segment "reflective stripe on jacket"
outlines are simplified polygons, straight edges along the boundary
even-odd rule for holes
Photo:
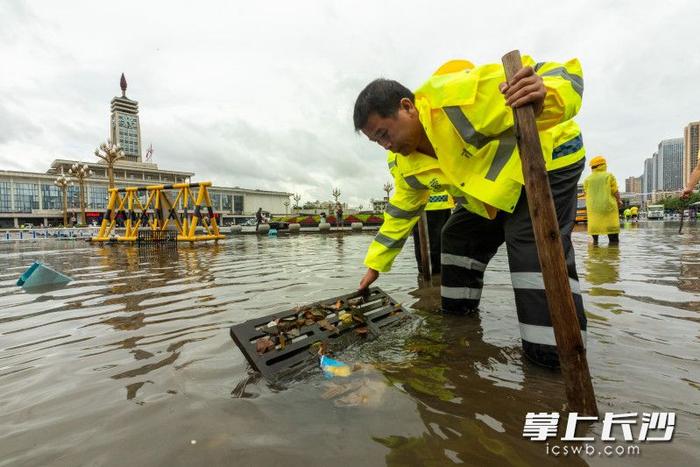
[[[519,198],[523,184],[521,164],[513,127],[513,113],[506,105],[498,85],[506,80],[502,65],[493,64],[476,67],[465,61],[453,61],[444,65],[415,92],[415,103],[422,124],[438,158],[416,153],[406,156],[395,154],[393,172],[396,189],[388,204],[384,223],[368,251],[365,261],[366,266],[382,272],[388,271],[427,202],[431,191],[444,190],[454,197],[456,203],[483,217],[493,219],[499,209],[512,213]],[[543,111],[536,119],[547,170],[553,170],[567,166],[586,157],[579,128],[572,119],[580,108],[583,89],[582,71],[578,60],[574,59],[562,64],[546,62],[537,64],[529,56],[523,56],[523,66],[532,66],[542,78],[547,91]]]
[[[430,192],[427,203],[424,209],[426,211],[431,211],[447,209],[451,209],[455,207],[455,202],[453,196],[448,193],[441,184],[437,183],[429,186]],[[400,155],[387,150],[387,162],[389,170],[396,186],[397,164],[397,157]]]

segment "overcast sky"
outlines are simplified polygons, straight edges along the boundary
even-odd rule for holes
[[[195,180],[211,180],[217,185],[299,192],[303,200],[330,199],[332,187],[340,187],[343,200],[355,205],[383,196],[382,186],[389,178],[383,150],[354,132],[352,121],[353,100],[366,83],[379,76],[396,79],[415,89],[445,60],[464,57],[477,64],[499,62],[503,53],[516,48],[540,61],[564,61],[574,56],[582,61],[585,83],[584,102],[579,117],[589,158],[602,153],[622,185],[626,176],[642,174],[644,159],[652,155],[661,139],[680,137],[687,122],[700,120],[700,62],[698,28],[700,4],[697,0],[656,2],[522,1],[309,1],[223,2],[138,1],[0,1],[0,169],[44,172],[55,157],[94,161],[93,149],[108,136],[109,102],[120,93],[119,78],[124,71],[128,82],[127,96],[139,102],[143,147],[154,146],[154,161],[161,168],[196,172]]]

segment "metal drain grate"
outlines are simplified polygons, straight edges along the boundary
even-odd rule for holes
[[[331,349],[339,349],[368,335],[377,336],[383,328],[411,316],[397,302],[379,288],[373,287],[364,294],[357,292],[332,298],[254,319],[230,327],[230,335],[241,350],[251,366],[269,380],[278,379],[281,375],[301,369],[316,361],[317,350],[313,345],[318,342],[326,342]]]

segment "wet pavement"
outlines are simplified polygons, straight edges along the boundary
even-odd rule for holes
[[[700,450],[700,226],[687,226],[679,236],[677,222],[627,224],[619,247],[591,246],[583,230],[573,233],[588,322],[588,357],[600,413],[649,412],[676,412],[674,440],[667,443],[640,443],[640,456],[553,456],[543,443],[522,437],[525,413],[562,411],[565,399],[561,374],[535,366],[523,359],[504,247],[488,266],[479,316],[444,317],[434,313],[439,303],[439,285],[419,288],[412,245],[407,245],[390,273],[382,275],[377,284],[415,313],[416,319],[390,330],[377,339],[353,345],[336,356],[341,360],[365,365],[349,378],[324,379],[318,370],[282,387],[270,385],[252,373],[227,332],[232,324],[354,290],[363,272],[362,260],[373,235],[366,233],[268,237],[242,236],[209,245],[182,246],[176,251],[139,250],[131,246],[94,246],[81,241],[44,240],[0,243],[0,465],[452,465],[698,465]],[[33,260],[40,260],[76,279],[61,290],[29,294],[13,284]],[[602,423],[593,423],[577,433],[600,439]]]

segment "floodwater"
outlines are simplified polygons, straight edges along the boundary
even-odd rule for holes
[[[434,313],[439,301],[439,286],[419,288],[410,240],[391,273],[382,275],[377,284],[415,313],[416,319],[389,330],[374,340],[355,344],[335,356],[342,361],[366,365],[351,377],[326,380],[318,370],[284,386],[273,386],[254,376],[228,334],[231,324],[353,291],[365,269],[361,264],[372,234],[303,235],[277,238],[242,236],[209,245],[184,246],[161,255],[122,245],[101,247],[78,241],[48,241],[0,243],[0,465],[335,465],[452,465],[699,465],[700,449],[700,226],[688,226],[680,236],[675,223],[627,225],[619,247],[592,247],[583,231],[573,233],[578,267],[589,322],[588,358],[600,412],[631,413],[654,412],[676,412],[673,441],[638,443],[641,455],[625,456],[548,455],[546,444],[522,437],[526,412],[560,412],[565,402],[562,375],[533,365],[523,359],[504,247],[487,269],[480,315],[467,317],[444,317]],[[19,275],[36,258],[76,279],[62,290],[31,294],[13,285]],[[602,422],[579,426],[578,435],[600,439]]]

